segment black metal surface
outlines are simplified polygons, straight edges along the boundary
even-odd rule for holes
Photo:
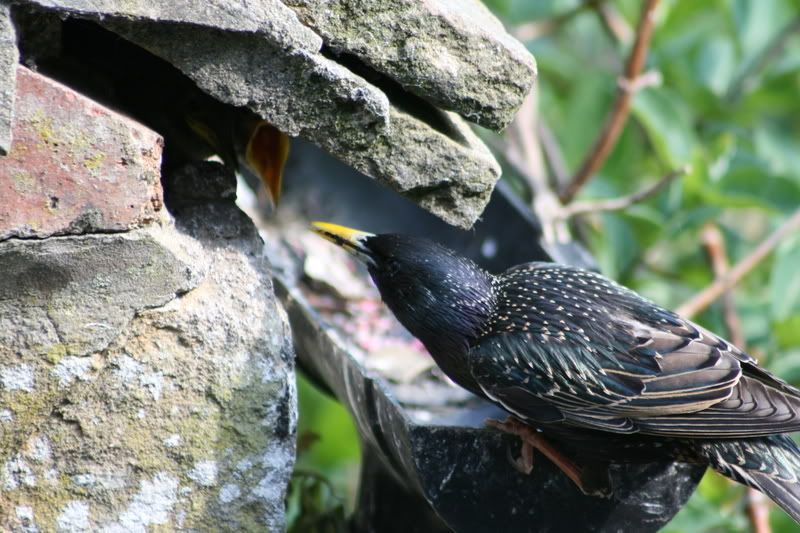
[[[610,477],[615,493],[609,498],[584,496],[554,465],[537,455],[533,474],[524,476],[512,467],[508,458],[509,446],[516,451],[519,444],[515,439],[483,428],[486,417],[504,417],[499,409],[477,398],[456,405],[407,408],[397,402],[393,384],[364,368],[339,335],[331,335],[331,330],[293,284],[292,265],[281,265],[277,290],[286,307],[293,330],[299,363],[307,372],[323,383],[352,413],[364,443],[366,455],[359,509],[353,521],[358,530],[385,531],[437,531],[446,526],[460,532],[503,531],[656,531],[676,513],[692,493],[705,468],[668,462],[642,465],[614,465]],[[539,228],[533,215],[513,200],[502,186],[496,190],[482,221],[469,233],[451,227],[402,198],[305,143],[295,143],[287,171],[285,205],[313,220],[327,220],[374,232],[401,232],[426,235],[466,254],[490,270],[497,271],[522,262],[549,259],[538,240]]]

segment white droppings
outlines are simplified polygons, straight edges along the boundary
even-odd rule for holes
[[[248,458],[244,458],[237,462],[236,468],[239,473],[243,473],[249,470],[253,467],[253,463],[252,459]]]
[[[118,522],[108,525],[101,530],[105,533],[146,533],[148,526],[168,523],[170,513],[177,500],[178,479],[165,472],[160,472],[154,476],[151,481],[145,480],[141,481],[139,491],[133,498],[129,506],[120,516]]]
[[[58,516],[56,520],[58,533],[76,533],[89,531],[90,527],[89,516],[89,506],[85,501],[73,500],[67,503]]]
[[[15,513],[20,527],[14,530],[15,532],[24,533],[39,533],[39,529],[35,523],[33,511],[32,507],[28,506],[17,506],[15,509]]]
[[[129,356],[123,354],[116,362],[115,376],[121,381],[131,386],[138,382],[138,384],[149,391],[155,400],[159,400],[161,396],[164,386],[164,377],[162,372],[147,372],[145,365],[135,360]]]
[[[285,471],[287,465],[291,466],[294,460],[294,456],[292,451],[282,446],[277,443],[270,445],[261,457],[261,463],[265,468],[265,474],[256,486],[252,491],[252,495],[269,502],[280,501],[284,496],[284,491],[286,486]]]
[[[88,357],[82,357],[68,356],[61,359],[56,365],[52,371],[59,380],[59,386],[66,387],[70,385],[77,379],[83,381],[87,380],[92,367],[92,360]]]
[[[173,448],[177,447],[181,445],[182,439],[179,434],[173,434],[163,440],[163,444],[168,448]]]
[[[0,368],[0,383],[5,389],[13,391],[18,391],[32,392],[34,385],[34,374],[31,365],[25,364]]]
[[[51,458],[51,448],[49,440],[45,437],[41,436],[37,436],[29,443],[27,457],[36,462],[43,462]]]
[[[5,462],[1,473],[2,477],[3,487],[7,490],[15,490],[23,486],[32,487],[36,485],[36,479],[31,468],[18,453]]]
[[[240,497],[241,493],[241,490],[239,486],[235,484],[230,483],[222,486],[219,492],[219,499],[221,503],[227,504]]]
[[[96,482],[96,476],[90,473],[85,474],[77,474],[72,476],[72,482],[76,485],[84,487],[93,486]]]
[[[153,396],[154,400],[158,401],[160,399],[163,388],[163,382],[164,380],[162,372],[158,372],[154,373],[149,373],[141,375],[140,380],[141,385],[149,390]]]
[[[188,474],[188,477],[200,485],[208,487],[216,484],[218,469],[217,462],[212,460],[196,462],[193,468]]]
[[[143,371],[143,365],[127,355],[122,355],[116,362],[117,367],[114,372],[115,376],[121,381],[129,383],[138,377]]]
[[[12,422],[14,421],[14,417],[13,412],[9,409],[4,409],[0,410],[0,422]]]

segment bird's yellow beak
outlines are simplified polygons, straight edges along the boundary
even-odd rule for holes
[[[375,236],[374,234],[357,230],[340,225],[324,222],[312,222],[313,231],[327,240],[342,247],[347,251],[363,261],[371,261],[369,249],[365,246],[365,241],[370,238]]]
[[[282,181],[282,175],[289,152],[289,137],[265,121],[261,121],[255,124],[246,146],[246,160],[248,165],[261,180],[270,196],[273,205],[277,205],[281,195]]]

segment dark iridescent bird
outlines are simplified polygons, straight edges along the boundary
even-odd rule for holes
[[[800,430],[800,391],[757,366],[756,360],[718,336],[598,274],[564,265],[539,262],[520,265],[493,276],[468,259],[427,239],[394,234],[371,234],[328,223],[314,223],[314,231],[363,260],[383,299],[402,324],[423,343],[442,370],[459,385],[495,403],[512,415],[506,422],[493,422],[494,426],[523,438],[524,461],[529,468],[531,447],[541,450],[586,492],[594,486],[582,464],[584,460],[637,461],[665,458],[705,464],[734,480],[763,492],[800,523],[800,449],[786,433]],[[580,454],[580,463],[569,458]]]

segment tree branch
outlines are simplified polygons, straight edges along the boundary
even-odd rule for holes
[[[563,152],[554,133],[541,115],[536,125],[536,129],[542,150],[552,175],[552,181],[558,189],[565,185],[569,178],[569,173],[566,161],[564,157]]]
[[[702,231],[701,236],[708,253],[716,279],[721,279],[728,273],[729,265],[723,236],[717,225],[709,222]],[[747,488],[746,496],[747,504],[747,513],[754,533],[771,533],[771,527],[769,523],[769,510],[767,498],[761,493],[751,488]],[[733,289],[723,292],[723,308],[724,318],[732,343],[742,349],[747,350],[745,337],[743,332],[742,323],[737,311],[734,298]]]
[[[594,8],[605,31],[614,42],[618,44],[628,44],[633,36],[633,32],[631,28],[615,8],[611,5],[605,2],[595,4]]]
[[[722,277],[716,280],[704,290],[679,307],[676,311],[679,315],[690,317],[702,312],[724,293],[732,288],[767,256],[771,253],[784,238],[800,228],[800,209],[798,209],[771,234],[755,248],[752,252],[733,267]]]
[[[601,166],[611,151],[617,140],[627,117],[633,93],[637,87],[636,82],[642,70],[653,31],[654,11],[660,0],[646,0],[637,29],[635,41],[625,68],[624,78],[618,87],[616,100],[609,116],[605,124],[588,155],[568,186],[560,193],[560,198],[563,204],[568,204]]]
[[[568,218],[581,214],[595,212],[621,210],[640,202],[654,195],[673,180],[686,174],[690,171],[690,167],[687,165],[679,169],[674,170],[661,178],[655,183],[631,194],[622,197],[602,200],[575,202],[566,206],[562,209],[561,216]]]

